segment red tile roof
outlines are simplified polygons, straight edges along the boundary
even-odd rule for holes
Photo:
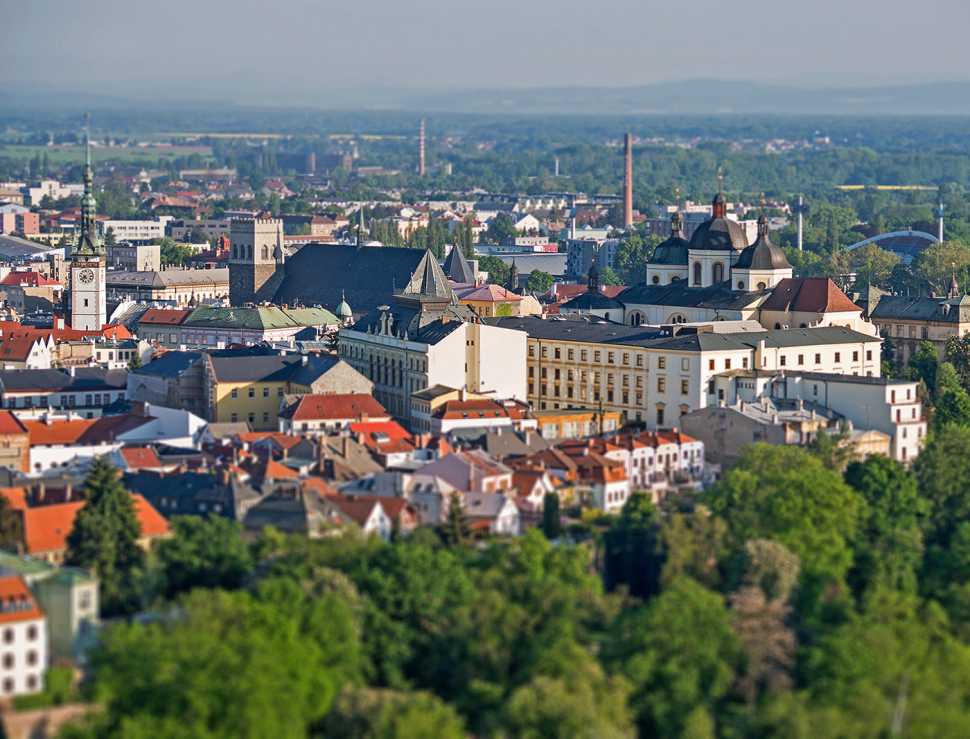
[[[51,279],[40,273],[31,271],[25,272],[12,272],[0,281],[0,285],[13,285],[33,287],[42,286],[54,286],[61,287],[61,283]]]
[[[8,623],[40,619],[44,617],[44,612],[34,597],[22,576],[18,574],[0,577],[0,623]]]
[[[390,415],[383,406],[370,395],[362,393],[346,394],[304,395],[280,413],[279,417],[288,418],[294,421],[313,420],[350,420],[359,419],[365,415],[370,418],[379,418],[390,419]]]
[[[162,464],[154,449],[150,447],[127,447],[119,450],[129,469],[160,468]]]
[[[154,417],[126,414],[115,416],[105,416],[95,419],[75,419],[54,418],[44,421],[22,421],[23,425],[29,430],[31,446],[43,445],[94,444],[113,440],[120,434],[154,420]]]
[[[459,301],[500,302],[512,302],[524,300],[521,296],[515,294],[500,286],[492,284],[488,284],[475,288],[459,289],[455,291]]]
[[[137,321],[141,324],[179,325],[192,314],[193,310],[182,310],[150,309]]]
[[[568,285],[558,284],[554,286],[556,291],[555,296],[552,295],[552,288],[538,297],[542,301],[551,301],[562,303],[586,293],[589,292],[587,285]],[[600,286],[600,293],[609,298],[614,298],[628,288],[625,286]]]
[[[781,280],[761,306],[762,311],[833,312],[861,312],[861,309],[846,296],[830,278],[787,278]]]
[[[27,553],[31,554],[61,550],[67,547],[67,538],[73,528],[75,516],[86,501],[65,503],[24,509],[22,514]],[[139,494],[133,494],[135,512],[141,527],[141,538],[159,536],[169,532],[168,522]]]
[[[338,495],[329,498],[346,516],[353,520],[361,526],[365,525],[377,505],[381,504],[381,500],[375,497],[370,497],[363,499],[356,496],[346,496]]]
[[[26,428],[12,412],[8,410],[6,411],[0,411],[0,434],[21,434],[28,433]]]

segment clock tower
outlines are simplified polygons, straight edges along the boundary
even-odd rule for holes
[[[83,174],[84,190],[81,206],[81,231],[71,248],[71,294],[72,328],[76,330],[101,330],[107,320],[106,311],[105,252],[98,239],[96,217],[96,203],[93,193],[93,173],[90,157],[89,128],[89,114],[85,112],[86,160]]]

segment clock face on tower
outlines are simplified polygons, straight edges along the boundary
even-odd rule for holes
[[[76,278],[79,283],[85,285],[91,284],[94,280],[95,275],[93,271],[89,268],[84,268],[79,270]]]

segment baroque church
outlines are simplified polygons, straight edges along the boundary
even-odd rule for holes
[[[741,226],[727,215],[726,198],[719,192],[713,201],[712,216],[695,230],[689,241],[683,238],[683,221],[680,213],[673,213],[670,237],[657,247],[646,268],[645,282],[628,288],[612,300],[611,320],[622,305],[623,322],[630,325],[663,325],[692,322],[755,320],[768,329],[799,328],[834,325],[844,326],[874,336],[875,328],[862,317],[862,310],[828,278],[797,278],[782,249],[770,241],[767,218],[763,215],[758,219],[758,235],[754,243],[749,244]],[[568,303],[563,306],[564,312],[570,312]]]

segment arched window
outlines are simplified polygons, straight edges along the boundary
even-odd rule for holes
[[[658,275],[654,275],[652,279],[652,284],[659,284],[660,280],[660,278]]]
[[[674,314],[669,317],[667,322],[673,324],[679,324],[686,323],[687,321],[686,317],[681,314]]]
[[[762,290],[766,289],[766,283],[764,282],[761,282],[757,283],[757,288],[758,290]]]
[[[232,251],[233,260],[238,258],[238,246],[234,245]]]
[[[744,290],[745,286],[745,285],[744,281],[738,281],[737,286],[737,290],[740,290],[738,291]]]
[[[266,259],[268,258],[268,249],[265,245],[261,247],[261,258],[265,260]]]
[[[251,260],[253,256],[253,249],[251,244],[247,248],[247,258]]]
[[[604,317],[606,321],[607,320],[610,320],[610,313],[608,312],[606,312]]]
[[[677,276],[673,276],[670,281],[672,283],[679,282],[681,278]]]
[[[693,269],[693,285],[701,285],[702,268],[700,262],[695,262]]]
[[[714,263],[712,272],[713,276],[713,283],[717,284],[724,280],[724,265],[721,263]]]
[[[781,328],[781,324],[777,322],[776,322],[774,326],[774,327],[776,330],[780,330]]]

